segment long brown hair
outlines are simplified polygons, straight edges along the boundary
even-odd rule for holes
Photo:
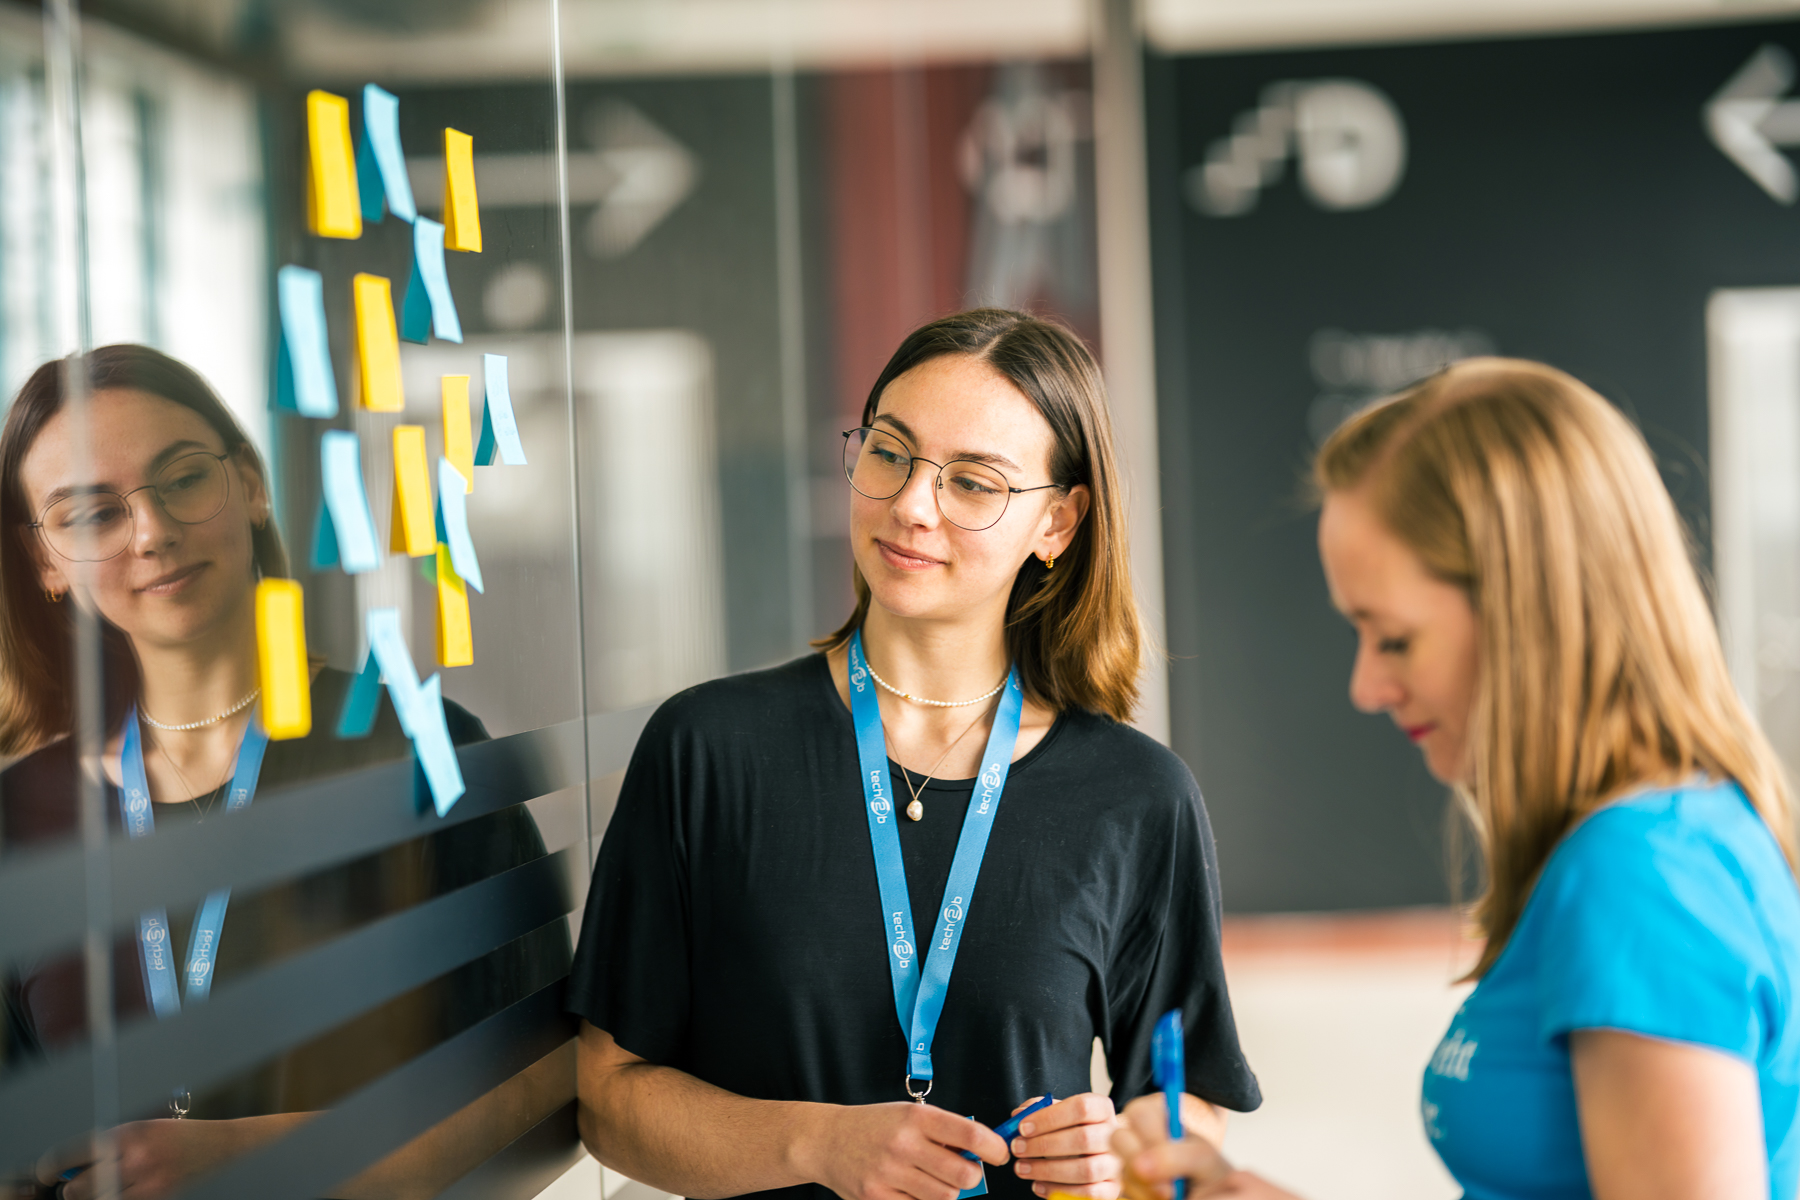
[[[22,479],[22,465],[43,428],[66,404],[69,360],[57,359],[40,365],[21,388],[0,431],[0,754],[20,755],[71,732],[73,721],[73,622],[70,603],[54,603],[44,594],[30,541],[32,520]],[[89,390],[128,389],[150,393],[194,411],[221,437],[229,456],[247,459],[268,484],[261,458],[225,405],[195,370],[144,345],[119,344],[96,349],[83,362]],[[139,688],[138,666],[126,634],[101,618],[104,711],[109,729],[122,719]],[[287,576],[289,563],[278,531],[272,521],[252,531],[254,562],[265,576]]]
[[[902,342],[872,387],[861,417],[865,426],[875,419],[883,392],[894,379],[925,362],[948,355],[965,355],[992,366],[1032,402],[1054,433],[1049,479],[1064,490],[1085,484],[1091,496],[1090,510],[1052,571],[1031,557],[1019,569],[1008,601],[1005,630],[1007,652],[1019,669],[1022,687],[1036,701],[1055,710],[1073,706],[1128,721],[1138,700],[1142,636],[1129,567],[1129,546],[1103,378],[1091,353],[1076,335],[1056,323],[1019,312],[986,308],[953,314],[919,328]],[[812,643],[827,652],[844,645],[865,621],[872,595],[859,569],[852,569],[857,607],[836,632]]]
[[[1471,779],[1456,791],[1483,847],[1487,880],[1473,913],[1488,941],[1471,977],[1480,977],[1496,962],[1554,845],[1581,819],[1636,785],[1676,782],[1696,772],[1737,782],[1764,819],[1792,866],[1797,862],[1792,803],[1782,766],[1732,685],[1685,531],[1640,433],[1618,410],[1572,376],[1536,362],[1489,358],[1468,360],[1355,416],[1326,441],[1315,462],[1315,482],[1325,492],[1362,490],[1388,528],[1438,577],[1466,590],[1482,631]]]

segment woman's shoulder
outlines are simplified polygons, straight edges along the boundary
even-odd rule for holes
[[[682,690],[660,704],[645,730],[663,735],[691,734],[703,736],[751,731],[794,729],[797,721],[831,711],[825,701],[836,701],[824,655],[814,653],[768,668],[719,677]]]
[[[0,847],[10,851],[36,842],[71,836],[77,825],[76,789],[77,765],[72,739],[63,737],[30,753],[0,771]]]
[[[1054,764],[1059,778],[1073,783],[1101,787],[1112,795],[1141,797],[1152,802],[1190,805],[1199,801],[1199,788],[1189,767],[1172,749],[1136,728],[1105,715],[1077,708],[1063,710],[1043,748],[1046,757]]]
[[[1776,929],[1800,938],[1800,888],[1772,833],[1736,782],[1699,781],[1676,786],[1648,789],[1611,802],[1584,820],[1562,840],[1546,865],[1538,888],[1552,909],[1605,909],[1620,930],[1679,911],[1705,923],[1718,937],[1734,929],[1751,940],[1764,940]]]

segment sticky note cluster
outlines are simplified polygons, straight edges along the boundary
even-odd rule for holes
[[[339,738],[360,738],[372,732],[378,705],[380,684],[385,682],[401,728],[411,741],[438,815],[445,815],[466,790],[443,710],[440,676],[435,674],[421,683],[406,645],[397,608],[370,609],[365,620],[370,650],[346,697],[336,731]]]

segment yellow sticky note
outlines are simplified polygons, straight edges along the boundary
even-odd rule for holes
[[[387,278],[359,272],[353,279],[353,291],[356,351],[358,362],[356,376],[361,406],[372,411],[401,412],[404,406],[397,328],[392,303],[390,282]]]
[[[292,579],[265,578],[256,585],[256,625],[262,724],[273,741],[307,736],[311,729],[310,673],[304,628],[303,592],[300,584]]]
[[[443,223],[445,227],[445,247],[450,250],[480,252],[482,247],[479,207],[473,167],[472,137],[446,126],[444,133],[445,166],[446,172]]]
[[[472,492],[474,455],[468,375],[446,375],[441,377],[444,455],[464,478],[466,492]]]
[[[390,551],[420,557],[432,554],[436,545],[431,486],[427,462],[424,426],[400,425],[393,429],[394,483],[390,516]]]
[[[446,667],[471,665],[473,661],[472,631],[466,584],[455,572],[448,546],[440,542],[436,548],[437,631],[437,657],[439,665]]]
[[[306,106],[309,148],[307,194],[307,213],[309,229],[315,236],[350,239],[360,238],[362,230],[359,193],[350,132],[348,102],[342,97],[319,90],[308,92]]]

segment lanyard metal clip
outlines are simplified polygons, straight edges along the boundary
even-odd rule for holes
[[[932,1081],[928,1079],[923,1081],[925,1089],[915,1092],[913,1088],[914,1077],[909,1074],[904,1078],[904,1085],[907,1093],[914,1102],[923,1105],[932,1088]]]

